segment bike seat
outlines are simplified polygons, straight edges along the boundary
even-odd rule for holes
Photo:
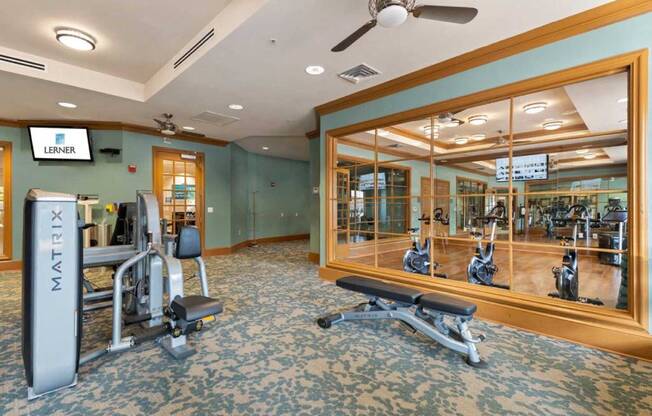
[[[476,238],[481,238],[483,237],[483,233],[481,232],[476,232],[472,231],[469,233],[471,237]]]
[[[412,233],[416,233],[418,230],[419,232],[419,228],[408,228],[408,231]]]

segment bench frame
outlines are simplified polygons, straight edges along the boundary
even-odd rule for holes
[[[377,296],[366,295],[369,299],[368,303],[363,303],[348,311],[319,318],[317,322],[319,326],[325,329],[338,322],[357,320],[377,320],[384,319],[397,320],[405,324],[414,332],[418,331],[443,346],[466,356],[466,363],[471,366],[482,368],[486,367],[486,362],[480,359],[476,344],[482,342],[485,338],[482,334],[477,338],[473,337],[467,323],[472,320],[473,315],[457,315],[422,307],[417,304],[398,302],[387,302]],[[446,322],[446,317],[452,318],[453,325]]]

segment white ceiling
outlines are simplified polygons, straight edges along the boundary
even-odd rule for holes
[[[185,7],[177,0],[136,1],[132,0],[67,0],[63,1],[31,0],[2,0],[3,15],[0,19],[0,45],[22,51],[135,81],[145,82],[171,57],[191,39],[204,26],[232,0],[192,0],[192,7]],[[97,41],[97,49],[91,54],[76,51],[59,46],[54,36],[54,28],[60,26],[76,28],[91,34]]]
[[[39,80],[44,75],[33,73],[9,74],[10,69],[0,64],[0,89],[4,92],[0,104],[0,118],[67,118],[120,121],[153,126],[151,118],[165,111],[173,112],[180,125],[195,125],[198,132],[229,141],[251,137],[258,147],[267,135],[282,156],[291,157],[295,141],[275,141],[276,136],[297,137],[314,128],[313,107],[326,102],[545,24],[608,2],[604,0],[489,0],[429,1],[430,4],[475,6],[480,10],[478,18],[466,26],[411,19],[401,27],[390,29],[376,28],[342,54],[331,53],[329,49],[369,19],[366,0],[195,0],[191,4],[175,1],[140,2],[127,0],[97,1],[70,0],[65,2],[4,0],[0,20],[0,48],[6,48],[99,72],[90,74],[101,81],[83,84],[85,77],[67,80],[62,74],[55,82]],[[237,9],[237,22],[213,41],[197,58],[180,71],[160,77],[165,65],[201,36],[206,25],[221,16],[229,22]],[[72,26],[86,31],[98,38],[97,50],[86,54],[66,50],[55,41],[52,30],[57,26]],[[363,62],[379,69],[383,74],[373,80],[354,85],[337,78],[336,73]],[[242,121],[224,127],[190,122],[193,116],[206,110],[239,116]],[[110,75],[110,83],[121,77],[132,82],[121,84],[121,91],[133,85],[134,94],[126,94],[106,89],[100,74]],[[316,77],[307,75],[303,69],[310,64],[324,65],[326,74]],[[80,107],[73,111],[57,108],[56,101],[70,100]],[[246,110],[236,113],[226,108],[229,103],[243,104]]]

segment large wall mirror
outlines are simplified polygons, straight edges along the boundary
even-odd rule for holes
[[[436,279],[443,284],[456,281],[470,288],[492,288],[498,293],[517,293],[567,305],[574,304],[617,310],[629,310],[627,275],[628,266],[629,200],[628,72],[619,72],[464,108],[438,112],[422,118],[329,138],[331,179],[329,260],[411,277],[416,281]]]

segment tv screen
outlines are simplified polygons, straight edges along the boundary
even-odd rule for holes
[[[544,180],[548,178],[548,154],[533,155],[513,157],[512,181]],[[496,160],[496,180],[499,182],[509,182],[509,158],[500,158]]]
[[[33,157],[34,161],[85,161],[89,162],[93,160],[88,129],[81,127],[67,127],[31,126],[28,127]]]
[[[363,191],[374,190],[374,174],[372,173],[360,175],[359,180],[359,190]],[[378,189],[381,190],[385,189],[386,185],[385,176],[385,172],[378,172]]]

